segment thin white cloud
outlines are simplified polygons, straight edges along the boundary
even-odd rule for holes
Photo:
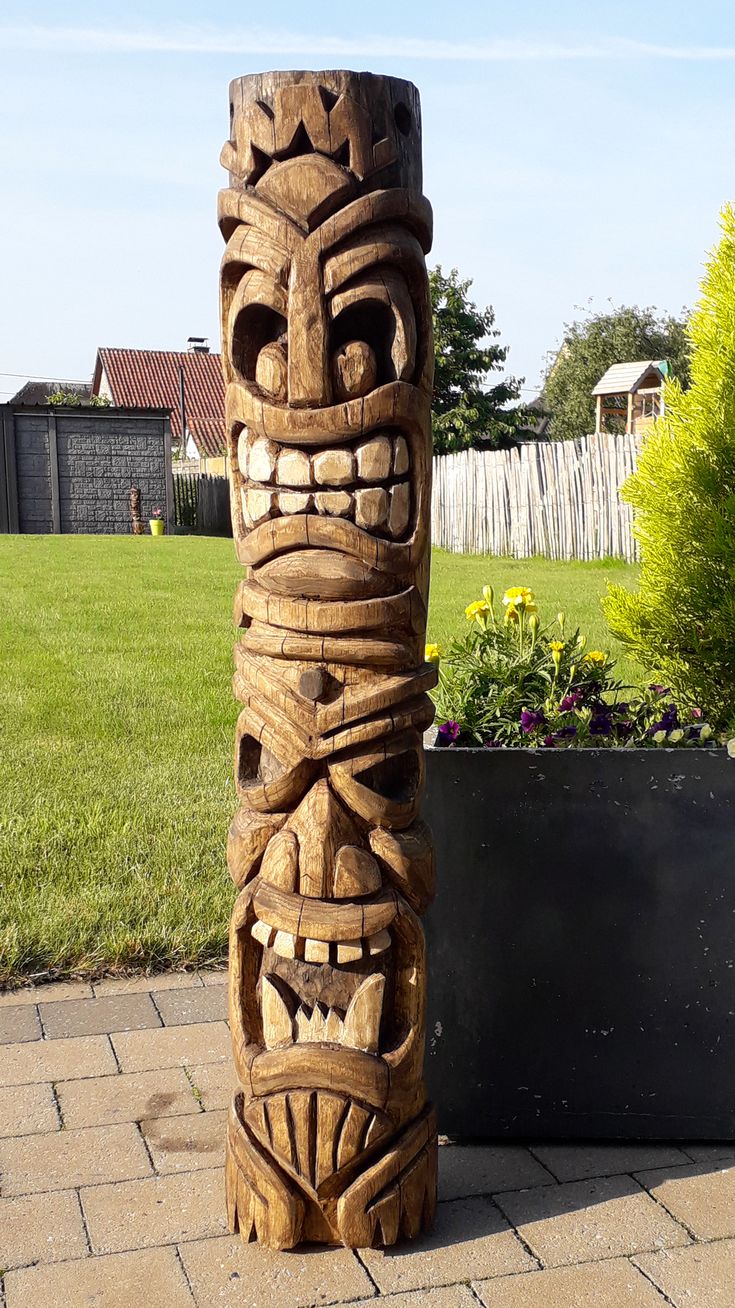
[[[511,39],[482,41],[431,40],[418,37],[369,35],[352,38],[261,29],[221,31],[207,26],[128,29],[26,25],[0,27],[0,50],[88,54],[146,54],[150,53],[223,54],[265,54],[346,58],[393,58],[440,61],[480,62],[547,62],[577,60],[646,59],[698,61],[735,61],[735,46],[675,46],[618,38],[563,43],[540,40]]]

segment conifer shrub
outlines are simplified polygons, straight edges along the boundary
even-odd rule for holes
[[[626,482],[622,493],[635,509],[635,533],[641,543],[642,563],[638,590],[634,592],[612,585],[602,606],[611,629],[643,666],[681,698],[698,705],[714,728],[732,730],[735,725],[735,210],[728,204],[721,213],[722,241],[709,258],[701,286],[701,298],[688,324],[691,354],[691,387],[685,392],[675,380],[664,386],[665,412],[646,439],[636,473]]]

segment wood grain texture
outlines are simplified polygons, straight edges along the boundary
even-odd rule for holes
[[[235,782],[240,806],[228,833],[228,867],[239,890],[230,925],[229,1002],[233,1055],[239,1086],[228,1119],[226,1189],[229,1228],[275,1249],[312,1241],[360,1247],[415,1235],[431,1222],[436,1201],[436,1127],[423,1084],[426,966],[421,913],[434,893],[431,836],[419,817],[424,772],[422,734],[434,715],[428,694],[437,672],[424,662],[431,490],[430,419],[433,355],[425,255],[431,244],[431,210],[421,194],[420,106],[416,88],[398,79],[333,71],[320,73],[276,72],[237,79],[230,87],[230,134],[221,154],[231,182],[219,199],[219,220],[226,246],[221,271],[221,315],[233,531],[239,560],[248,570],[235,597],[234,620],[242,635],[235,649],[234,693],[241,705],[235,739]]]

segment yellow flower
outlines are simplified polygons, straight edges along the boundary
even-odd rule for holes
[[[435,643],[430,643],[425,645],[425,661],[434,664],[439,664],[442,654],[441,647]]]
[[[465,610],[465,615],[468,620],[480,620],[486,614],[490,612],[490,605],[484,600],[476,600],[469,604]]]
[[[657,744],[664,744],[667,738],[667,734],[665,730],[662,729],[653,734],[653,741]]]
[[[565,643],[561,641],[555,640],[549,642],[549,647],[554,665],[557,671],[559,670],[561,659],[561,654],[565,647]]]
[[[668,739],[670,743],[675,744],[679,743],[683,738],[685,732],[681,729],[676,729],[668,733]]]
[[[507,606],[511,606],[529,611],[535,611],[534,596],[532,590],[526,587],[521,586],[507,589],[503,596],[503,604]]]
[[[597,650],[591,650],[583,656],[583,662],[601,666],[605,664],[607,660],[607,653]]]
[[[519,615],[519,611],[513,603],[507,605],[504,620],[506,624],[507,624],[513,621],[518,621]]]

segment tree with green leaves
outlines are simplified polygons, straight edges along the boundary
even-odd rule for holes
[[[481,310],[467,296],[473,281],[460,279],[457,268],[447,274],[438,266],[429,272],[429,280],[433,319],[435,362],[432,425],[434,453],[443,454],[478,445],[494,448],[512,443],[512,436],[521,416],[521,410],[508,410],[507,406],[519,396],[522,379],[506,378],[488,389],[485,382],[488,372],[501,370],[509,350],[495,342],[500,332],[494,327],[495,317],[492,307]]]
[[[541,398],[543,409],[551,415],[550,433],[551,439],[571,439],[585,436],[595,430],[595,402],[592,396],[592,389],[612,364],[641,360],[667,361],[670,375],[686,386],[689,376],[689,365],[685,310],[680,317],[658,315],[656,309],[620,306],[605,313],[588,313],[580,320],[565,325],[563,342],[547,372]]]
[[[678,696],[696,703],[713,726],[734,729],[735,713],[735,211],[728,204],[721,215],[722,240],[707,262],[700,299],[687,330],[691,348],[691,387],[685,391],[677,379],[664,385],[665,417],[657,420],[645,443],[636,473],[626,482],[623,493],[634,509],[635,531],[643,550],[640,583],[636,593],[612,586],[603,607],[611,628],[645,667]]]

